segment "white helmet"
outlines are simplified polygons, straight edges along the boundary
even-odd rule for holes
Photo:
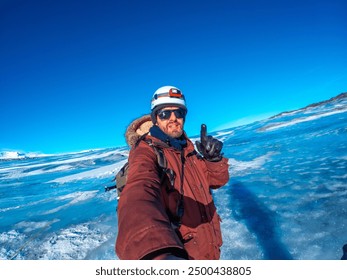
[[[151,110],[160,105],[176,105],[180,107],[186,108],[185,98],[182,92],[177,88],[173,86],[163,86],[156,90],[154,94],[153,95],[151,102]]]
[[[155,125],[156,121],[156,114],[161,108],[169,106],[177,106],[187,110],[185,99],[185,98],[181,90],[176,87],[172,86],[163,86],[156,90],[153,95],[151,102],[151,109],[152,113],[151,114],[152,120]]]

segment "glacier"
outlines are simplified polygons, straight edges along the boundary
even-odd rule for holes
[[[229,158],[230,179],[227,185],[212,192],[222,221],[223,246],[221,252],[221,260],[272,260],[276,259],[291,260],[336,260],[341,258],[343,245],[347,243],[347,93],[325,101],[249,124],[213,132],[212,135],[223,141],[225,156]],[[27,155],[16,152],[4,152],[0,157],[0,260],[109,260],[118,259],[114,251],[114,245],[117,234],[117,196],[115,191],[105,192],[105,187],[112,185],[114,176],[127,160],[129,151],[127,147],[120,147],[51,155]]]

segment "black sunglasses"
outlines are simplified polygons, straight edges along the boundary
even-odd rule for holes
[[[186,114],[186,110],[179,108],[180,109],[168,110],[162,110],[157,113],[158,117],[162,120],[166,120],[170,119],[172,113],[174,113],[177,119],[178,118],[185,118]]]

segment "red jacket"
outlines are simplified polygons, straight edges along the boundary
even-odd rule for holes
[[[127,183],[121,195],[118,205],[118,234],[116,244],[116,253],[120,259],[141,259],[154,252],[162,249],[173,248],[185,251],[190,259],[219,259],[222,242],[219,217],[210,192],[210,188],[219,188],[228,182],[229,178],[227,158],[223,158],[221,162],[209,162],[199,157],[195,151],[192,142],[188,139],[188,144],[184,151],[184,166],[183,170],[180,151],[168,146],[159,140],[151,136],[145,136],[152,140],[153,144],[161,147],[167,160],[168,168],[172,169],[176,175],[173,190],[169,180],[161,180],[156,155],[152,147],[144,141],[140,141],[137,147],[132,148],[129,155],[129,169]],[[177,206],[180,200],[181,178],[182,170],[184,174],[183,186],[184,194],[183,198],[184,212],[178,232],[173,228],[168,215],[175,215]]]

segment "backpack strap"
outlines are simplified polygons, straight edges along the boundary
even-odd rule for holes
[[[175,191],[174,184],[176,175],[174,171],[174,170],[171,169],[167,167],[167,160],[162,149],[159,147],[153,144],[152,140],[144,138],[143,139],[146,143],[152,147],[157,157],[158,166],[160,167],[161,173],[161,181],[162,183],[165,177],[165,173],[168,177],[170,182],[170,186],[167,190],[169,193],[173,191]],[[183,179],[184,175],[182,170],[181,178],[180,199],[177,206],[175,215],[173,216],[169,211],[168,214],[173,227],[175,230],[181,226],[181,221],[184,213],[183,192]],[[183,152],[181,154],[182,166],[184,165]]]
[[[174,190],[174,184],[176,175],[174,171],[174,170],[171,169],[167,167],[167,162],[166,158],[162,149],[156,146],[153,146],[153,148],[156,154],[159,167],[161,168],[162,172],[161,177],[162,175],[161,181],[163,181],[164,174],[166,174],[168,176],[170,183],[170,188],[167,190],[170,192]]]
[[[144,138],[143,141],[145,141],[148,145],[152,147],[156,155],[157,159],[158,167],[159,165],[160,169],[161,182],[164,180],[165,174],[168,176],[170,183],[171,186],[170,187],[168,190],[168,191],[172,191],[174,187],[175,177],[176,177],[175,172],[171,169],[167,167],[167,161],[163,151],[161,148],[153,144],[152,140]]]

